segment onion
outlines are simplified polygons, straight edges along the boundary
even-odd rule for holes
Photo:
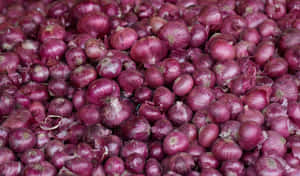
[[[145,64],[155,64],[164,57],[166,56],[167,52],[166,48],[166,44],[162,41],[157,38],[158,37],[151,36],[150,37],[146,37],[139,40],[133,45],[130,51],[130,56],[131,54],[132,59],[138,62]]]
[[[191,171],[195,164],[192,158],[189,154],[182,152],[177,154],[176,154],[172,156],[169,158],[168,169],[177,172],[175,173],[185,174]],[[183,165],[185,167],[180,167]]]
[[[220,61],[233,60],[235,57],[235,53],[236,55],[235,49],[230,42],[225,40],[226,39],[214,39],[214,40],[210,42],[209,46],[209,50],[211,54],[211,55],[215,60]]]
[[[102,120],[104,124],[111,127],[120,125],[123,121],[127,120],[131,115],[132,111],[130,106],[124,101],[116,97],[110,97],[112,98],[108,98],[107,102],[101,110],[100,115]]]
[[[246,150],[250,150],[256,147],[257,143],[258,144],[262,137],[262,130],[260,126],[256,122],[250,121],[249,122],[245,122],[241,124],[239,131],[239,143],[241,147],[242,148]]]
[[[159,31],[159,35],[161,39],[167,41],[169,45],[170,48],[186,48],[189,43],[191,39],[191,37],[187,27],[185,24],[185,23],[175,21],[173,22],[169,22],[166,24],[162,26],[162,27]]]
[[[124,94],[127,96],[131,95],[133,91],[137,88],[138,88],[143,84],[144,80],[143,75],[139,72],[135,70],[126,70],[122,72],[121,72],[118,78],[118,82],[121,88],[124,90]]]
[[[125,50],[130,48],[134,43],[137,39],[137,34],[133,29],[129,28],[125,28],[123,29],[117,29],[115,33],[111,36],[110,41],[111,44],[113,48],[120,50]]]
[[[262,150],[265,155],[272,155],[283,156],[286,152],[286,140],[278,133],[274,131],[268,131],[268,136],[266,140],[264,142],[262,146]]]
[[[174,123],[176,125],[178,125],[189,122],[191,120],[192,116],[192,111],[187,105],[182,102],[177,101],[173,106],[169,108],[168,113],[168,119]]]
[[[188,74],[183,74],[181,75],[175,80],[173,84],[173,88],[172,88],[175,94],[179,96],[183,96],[189,92],[190,92],[193,87],[194,83],[193,77]]]
[[[212,147],[212,151],[217,159],[224,160],[238,160],[241,158],[242,154],[243,153],[241,148],[233,141],[229,140],[217,140]]]
[[[103,35],[107,33],[109,29],[109,21],[108,17],[104,14],[100,12],[95,12],[97,13],[89,13],[80,18],[77,24],[77,30],[82,33],[87,33],[95,37],[99,35]]]
[[[195,87],[194,87],[188,95],[186,101],[186,102],[190,107],[193,111],[199,110],[207,108],[210,103],[214,100],[214,96],[211,89],[207,88],[204,88],[197,86]]]
[[[279,176],[283,174],[284,170],[283,171],[283,166],[274,158],[273,157],[265,156],[266,157],[262,157],[256,162],[255,167],[255,169],[257,173],[257,174],[262,175],[271,174],[275,176]]]
[[[187,150],[189,144],[188,143],[188,139],[186,135],[178,131],[173,131],[167,135],[163,141],[163,149],[166,154],[171,155],[175,154],[179,152],[183,152],[183,151]]]
[[[217,125],[215,124],[209,124],[201,128],[200,129],[198,135],[198,141],[201,146],[205,147],[209,147],[214,141],[218,136],[219,132],[219,129]]]
[[[119,95],[120,94],[118,85],[112,80],[104,78],[100,78],[92,82],[89,86],[86,93],[86,97],[88,102],[100,105],[103,105],[104,103],[103,97],[104,98],[110,96],[118,97]]]
[[[284,75],[282,76],[276,80],[272,87],[273,91],[273,101],[277,101],[282,102],[285,100],[292,101],[296,101],[298,98],[298,89],[296,83],[291,75]]]
[[[121,127],[122,135],[123,133],[125,137],[129,139],[142,140],[146,140],[149,138],[151,131],[151,127],[149,123],[146,118],[136,117],[138,118],[133,118],[129,119],[122,124]]]

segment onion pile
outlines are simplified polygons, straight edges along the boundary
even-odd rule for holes
[[[1,0],[0,5],[0,176],[300,176],[300,101],[299,97],[300,79],[300,0],[102,0]]]

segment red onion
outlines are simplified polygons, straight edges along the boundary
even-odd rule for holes
[[[123,158],[127,158],[129,156],[133,154],[138,154],[142,156],[144,157],[142,158],[147,158],[149,153],[148,152],[147,144],[143,142],[134,140],[129,140],[131,141],[126,142],[123,146],[121,150],[121,155]]]
[[[131,58],[138,62],[145,64],[155,64],[164,57],[166,56],[167,52],[166,48],[166,44],[162,41],[158,39],[159,38],[153,36],[149,36],[141,39],[136,42],[135,43],[132,47],[130,51]]]
[[[278,133],[274,131],[268,131],[267,134],[268,137],[267,138],[264,142],[262,146],[262,150],[265,155],[271,155],[284,156],[287,150],[286,145],[286,140]]]
[[[162,70],[163,75],[166,82],[168,84],[175,80],[181,73],[180,62],[175,59],[171,58],[167,58],[162,62],[160,64],[160,70]]]
[[[156,121],[154,125],[153,125],[151,129],[152,135],[155,138],[160,140],[162,139],[173,130],[173,127],[171,122],[166,119],[162,119],[157,121]]]
[[[140,105],[142,106],[140,106],[138,111],[138,115],[144,117],[149,121],[151,122],[154,121],[160,120],[163,116],[160,111],[159,107],[153,105],[155,104],[152,103],[147,101],[144,103]]]
[[[172,88],[175,94],[179,96],[183,96],[190,92],[193,87],[194,83],[193,77],[188,74],[184,74],[180,75],[177,79],[176,78],[173,84],[173,88]]]
[[[209,124],[201,128],[200,129],[198,135],[198,141],[201,146],[205,147],[209,147],[214,141],[218,136],[219,134],[219,129],[217,125],[215,124]]]
[[[173,131],[167,135],[163,141],[163,148],[165,153],[169,155],[171,155],[175,154],[179,152],[183,152],[183,151],[187,150],[189,144],[188,143],[188,139],[186,135],[178,131]]]
[[[211,54],[211,55],[214,59],[218,61],[222,61],[231,60],[235,58],[235,49],[230,42],[223,39],[214,39],[214,40],[210,42],[209,46],[209,50]]]
[[[192,158],[189,154],[182,152],[180,153],[176,153],[178,154],[173,155],[169,158],[168,169],[177,172],[175,173],[185,174],[191,171],[195,164]],[[183,164],[183,168],[182,166]]]
[[[83,65],[78,67],[73,70],[70,76],[71,83],[75,86],[81,88],[85,87],[90,84],[90,83],[96,79],[97,75],[96,71],[93,66],[89,65]]]
[[[298,89],[296,83],[291,75],[284,75],[282,76],[276,80],[272,87],[273,91],[273,101],[277,101],[282,102],[285,100],[292,101],[296,101],[298,98]]]
[[[120,125],[120,124],[126,120],[131,116],[132,110],[130,106],[124,101],[116,97],[110,97],[112,98],[107,98],[106,102],[101,110],[101,118],[104,124],[111,127]]]
[[[134,43],[137,39],[137,34],[133,29],[129,28],[123,28],[125,29],[120,28],[122,29],[117,29],[115,33],[111,36],[110,41],[111,44],[113,48],[120,50],[125,50],[130,48]]]
[[[149,138],[151,131],[151,127],[149,123],[146,118],[136,117],[138,118],[133,118],[129,119],[122,124],[121,127],[122,134],[127,138],[129,139],[142,140],[146,140]]]
[[[64,53],[66,49],[66,45],[62,40],[56,39],[49,39],[49,40],[41,45],[40,52],[43,62],[44,62],[48,65],[55,65],[62,56]]]
[[[228,105],[224,103],[219,101],[217,101],[213,103],[210,106],[208,112],[209,110],[209,115],[211,115],[214,121],[214,122],[218,123],[222,123],[230,119],[230,111],[229,106],[226,106]]]
[[[27,165],[24,169],[24,176],[36,175],[47,176],[52,176],[56,175],[56,170],[54,166],[48,162],[46,161],[45,161],[38,163],[34,163]]]
[[[300,113],[300,107],[299,103],[295,102],[292,102],[288,104],[288,110],[287,108],[288,112],[289,118],[299,126],[300,124],[300,116],[299,111]]]
[[[226,174],[224,175],[236,174],[237,176],[239,175],[243,175],[245,174],[245,170],[244,166],[241,162],[237,161],[225,161],[222,165],[221,170]]]
[[[298,70],[297,71],[300,69],[298,65],[300,56],[299,49],[299,47],[295,46],[296,47],[289,48],[285,51],[285,55],[284,56],[287,61],[289,65],[289,69],[290,68],[294,70]]]
[[[100,12],[95,12],[97,13],[89,13],[80,18],[77,24],[77,30],[82,33],[87,33],[95,37],[96,37],[99,35],[103,35],[107,33],[109,29],[110,25],[109,26],[109,21],[108,17],[104,14]]]
[[[173,106],[169,108],[168,113],[168,119],[174,123],[174,124],[179,125],[190,121],[192,117],[192,112],[190,108],[182,102],[177,101]]]
[[[244,111],[239,115],[238,119],[241,123],[246,122],[252,121],[258,123],[256,124],[262,125],[264,122],[264,117],[262,113],[260,111],[251,109],[246,106],[245,108],[244,106]]]
[[[250,150],[254,148],[258,144],[262,137],[262,130],[260,126],[256,122],[250,121],[249,122],[245,122],[241,124],[239,131],[239,143],[241,147],[242,148],[246,150]]]
[[[97,71],[100,76],[107,78],[114,78],[118,76],[121,72],[122,67],[121,62],[121,61],[112,57],[112,58],[107,57],[100,60],[97,66]]]
[[[240,68],[237,62],[233,61],[224,61],[226,62],[221,62],[217,63],[214,67],[214,71],[216,75],[217,84],[222,85],[220,86],[228,85],[232,79],[236,78],[240,73]]]
[[[217,140],[212,147],[212,151],[217,159],[224,160],[238,160],[241,158],[242,154],[243,153],[241,148],[233,141],[229,140]]]
[[[154,66],[152,66],[148,68],[145,72],[145,82],[146,82],[148,86],[153,87],[155,88],[163,85],[164,83],[164,79],[163,74],[158,67]]]
[[[190,107],[193,111],[195,111],[207,108],[210,103],[214,100],[214,96],[211,89],[207,88],[204,88],[197,86],[195,87],[194,87],[188,95],[186,101],[186,102]]]
[[[86,99],[91,103],[97,104],[99,105],[103,105],[104,101],[103,99],[109,96],[111,96],[118,97],[120,93],[119,86],[112,80],[104,78],[100,78],[92,82],[89,86],[86,93]]]
[[[121,72],[118,78],[118,82],[120,86],[124,91],[124,93],[126,96],[130,96],[135,89],[141,87],[144,81],[143,75],[139,72],[135,70],[126,70],[122,72]]]
[[[254,28],[248,28],[244,30],[241,34],[241,36],[242,40],[243,40],[254,43],[258,43],[260,40],[260,35],[256,29]]]
[[[164,87],[160,87],[156,89],[153,93],[153,102],[164,110],[166,110],[174,103],[175,97],[175,96],[168,88]]]
[[[160,164],[156,159],[151,158],[147,160],[145,167],[145,171],[147,175],[160,175],[162,174],[162,170]]]
[[[172,22],[169,22],[163,26],[162,27],[159,32],[159,34],[160,38],[166,41],[168,41],[169,47],[174,49],[177,48],[186,48],[189,43],[191,39],[191,37],[187,27],[184,23],[176,21]]]
[[[17,175],[21,174],[21,173],[23,169],[23,164],[22,166],[21,162],[14,161],[10,161],[6,163],[1,167],[1,170],[2,174],[7,175]]]
[[[217,168],[219,164],[218,160],[217,160],[213,154],[214,153],[208,152],[201,154],[198,159],[198,166],[204,169],[213,168]]]
[[[102,59],[107,53],[107,51],[106,47],[102,41],[98,39],[90,39],[85,42],[85,52],[87,56],[91,62],[96,62]]]
[[[222,33],[227,33],[232,35],[236,37],[247,27],[247,23],[245,19],[243,17],[232,15],[233,16],[228,16],[224,19],[221,30]]]
[[[8,148],[2,147],[0,150],[0,161],[1,165],[5,164],[7,162],[15,160],[15,156],[13,152]]]
[[[108,0],[104,1],[52,0],[27,1],[22,0],[0,0],[0,175],[49,176],[184,176],[298,176],[300,172],[300,114],[299,92],[300,84],[299,50],[300,8],[299,0],[212,0],[208,1],[186,0]]]
[[[179,8],[174,4],[170,3],[166,2],[168,3],[164,3],[159,10],[158,13],[159,16],[167,20],[174,20],[178,19],[180,15],[179,10]]]
[[[220,24],[222,20],[222,16],[219,10],[216,6],[212,5],[208,5],[210,6],[207,6],[203,9],[202,10],[199,15],[199,20],[198,18],[199,22],[200,22],[206,25],[216,25]]]
[[[197,23],[195,24],[194,24],[190,30],[191,36],[190,46],[193,47],[198,47],[204,44],[204,43],[207,39],[208,38],[208,34],[207,29],[202,25]]]
[[[49,105],[48,114],[52,115],[56,115],[64,117],[69,117],[71,115],[73,108],[72,104],[68,99],[62,98],[56,98],[52,100]]]
[[[67,50],[65,56],[67,64],[68,62],[69,67],[73,69],[85,63],[86,61],[86,57],[84,52],[81,48],[77,47],[75,47]]]
[[[262,157],[257,161],[255,165],[255,169],[258,175],[267,175],[271,174],[275,176],[279,176],[283,174],[284,170],[283,171],[283,167],[276,159],[276,158],[271,157],[267,156],[263,156],[265,157]]]
[[[264,87],[262,88],[258,88],[254,89],[246,95],[245,99],[245,103],[251,108],[258,110],[260,110],[264,108],[269,102],[269,99],[271,91],[268,87],[264,88]]]
[[[18,66],[20,61],[19,57],[15,53],[7,52],[6,53],[2,53],[0,56],[0,73],[11,72],[12,72],[16,71],[17,67]]]
[[[31,130],[23,128],[19,128],[12,131],[9,135],[9,146],[16,152],[22,152],[35,146],[36,142],[36,137],[32,132]]]
[[[239,121],[230,120],[228,121],[227,121],[223,124],[221,126],[221,130],[219,136],[223,138],[224,139],[231,139],[236,141],[237,139],[238,141],[238,134],[240,126],[240,122]]]
[[[193,74],[193,77],[196,85],[205,87],[209,87],[211,88],[215,85],[216,79],[216,75],[215,77],[214,71],[213,73],[210,69],[204,68],[200,70],[196,70]]]
[[[288,71],[288,64],[283,58],[277,57],[279,58],[274,57],[272,58],[265,64],[264,69],[265,72],[268,76],[273,77],[278,77],[284,74]]]

